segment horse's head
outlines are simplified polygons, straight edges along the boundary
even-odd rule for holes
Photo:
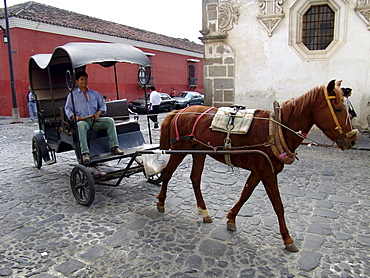
[[[348,112],[348,111],[343,102],[343,94],[340,88],[341,81],[336,82],[332,79],[327,86],[320,87],[319,95],[317,99],[316,106],[314,109],[314,119],[315,123],[332,141],[336,142],[338,147],[343,150],[350,149],[356,144],[358,131],[353,128]]]

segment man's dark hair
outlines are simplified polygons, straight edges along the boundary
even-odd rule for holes
[[[81,77],[83,76],[87,78],[88,78],[88,74],[84,71],[80,71],[76,73],[75,78],[77,80]]]
[[[150,89],[150,90],[155,91],[156,90],[155,86],[151,86]]]
[[[344,96],[348,96],[352,91],[352,89],[350,88],[341,88],[342,91]]]

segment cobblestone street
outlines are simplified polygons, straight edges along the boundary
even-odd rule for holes
[[[232,169],[207,157],[202,183],[203,195],[214,222],[206,225],[197,213],[196,203],[190,180],[191,162],[189,155],[175,173],[169,185],[165,214],[157,212],[155,199],[161,187],[146,182],[145,176],[140,173],[124,179],[118,188],[98,185],[95,200],[90,207],[79,206],[73,197],[70,187],[71,164],[76,165],[77,161],[73,152],[57,154],[57,164],[45,165],[39,170],[34,165],[31,152],[31,141],[36,124],[28,122],[24,124],[0,124],[1,183],[0,192],[0,277],[52,278],[57,277],[105,277],[109,278],[136,277],[176,278],[197,277],[339,277],[370,277],[370,219],[369,173],[370,163],[369,152],[365,150],[342,151],[338,149],[301,145],[298,150],[299,160],[287,166],[278,177],[288,228],[299,249],[298,253],[290,253],[284,250],[284,245],[279,233],[277,218],[262,184],[258,186],[237,217],[237,232],[231,232],[226,229],[226,214],[238,199],[249,172],[242,169]],[[140,116],[141,126],[145,139],[148,132],[145,116]],[[158,142],[159,130],[152,130],[154,143]],[[160,120],[166,115],[161,113]]]

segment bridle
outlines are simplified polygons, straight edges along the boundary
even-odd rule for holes
[[[336,98],[336,96],[329,96],[328,93],[327,89],[325,86],[324,91],[325,98],[333,119],[336,126],[336,128],[334,129],[338,130],[339,134],[339,138],[337,139],[341,139],[345,137],[348,138],[349,138],[359,133],[357,129],[353,129],[350,131],[346,133],[344,133],[342,128],[334,111],[334,109],[332,105],[330,100]]]

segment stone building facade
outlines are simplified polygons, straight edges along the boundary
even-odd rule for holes
[[[250,108],[272,109],[273,100],[281,102],[304,93],[315,86],[326,84],[332,79],[343,80],[342,86],[354,89],[350,99],[358,115],[352,122],[358,127],[366,130],[370,113],[370,0],[203,0],[203,22],[201,39],[205,45],[204,62],[204,80],[206,103],[210,105],[221,106],[233,104],[242,104]]]

